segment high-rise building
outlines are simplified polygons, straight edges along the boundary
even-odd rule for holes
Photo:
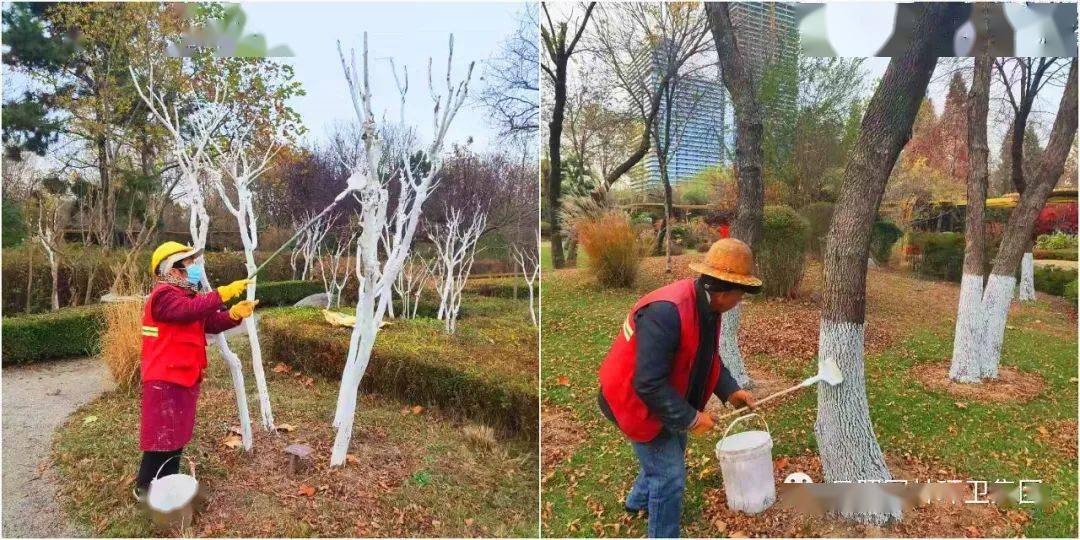
[[[668,125],[668,108],[662,104],[657,120],[663,138],[665,132],[670,133],[668,160],[669,178],[674,186],[710,166],[730,164],[734,160],[735,132],[734,114],[713,50],[712,57],[704,60],[708,69],[695,69],[694,75],[680,78],[671,99],[670,120]],[[731,17],[740,49],[747,59],[755,82],[759,82],[768,67],[782,61],[797,64],[798,44],[794,5],[789,3],[761,2],[738,2],[730,4]],[[659,73],[665,64],[660,61],[665,43],[656,45],[648,59],[643,60],[637,68],[646,72],[645,82],[655,88],[659,83]],[[657,148],[654,143],[644,161],[648,179],[631,188],[644,189],[661,185]],[[784,110],[794,110],[798,91],[793,82],[780,89],[780,99],[775,103]],[[766,110],[766,114],[777,111]]]

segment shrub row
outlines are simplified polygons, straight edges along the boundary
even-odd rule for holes
[[[55,312],[3,317],[3,364],[31,363],[36,361],[94,354],[99,351],[99,332],[103,328],[105,303],[92,305],[63,308]],[[312,281],[263,282],[257,289],[256,297],[260,300],[260,307],[285,306],[291,305],[307,296],[324,291],[321,283]],[[437,303],[433,308],[429,304],[421,304],[421,310],[437,310]]]
[[[2,365],[30,363],[42,360],[97,354],[99,347],[99,335],[103,325],[103,305],[97,305],[62,309],[55,312],[14,317],[3,317],[2,322]]]
[[[1045,260],[1057,260],[1076,261],[1078,256],[1078,251],[1075,247],[1071,249],[1033,249],[1033,255],[1034,259]]]
[[[498,343],[476,336],[447,336],[442,333],[442,322],[428,317],[406,320],[396,320],[381,331],[361,385],[363,391],[390,395],[407,402],[433,404],[462,415],[534,439],[539,419],[536,383],[526,368],[517,376],[493,369],[483,363],[511,356],[535,355],[535,338],[515,337],[515,328],[534,335],[527,323],[499,329],[504,335]],[[333,379],[339,379],[346,359],[351,329],[330,327],[323,322],[318,310],[311,308],[283,308],[266,314],[260,323],[262,344],[267,359]],[[505,343],[521,342],[511,350]]]
[[[908,233],[906,243],[911,254],[918,256],[913,265],[914,272],[919,276],[935,279],[941,279],[958,282],[962,276],[965,244],[963,234],[948,232],[938,233],[913,231]]]
[[[1036,290],[1042,292],[1058,296],[1066,296],[1066,288],[1071,283],[1075,283],[1077,279],[1077,270],[1068,269],[1062,269],[1054,267],[1036,267],[1034,270],[1034,285]]]
[[[768,296],[786,297],[793,294],[804,272],[809,226],[807,220],[788,206],[765,206],[761,241],[756,247],[756,263],[760,277],[763,282],[763,293]]]
[[[3,312],[7,314],[43,312],[50,308],[51,290],[51,274],[45,254],[39,245],[28,244],[15,248],[3,249],[2,274],[4,286],[2,292]],[[110,289],[116,268],[122,261],[126,253],[120,250],[108,251],[98,248],[73,245],[66,248],[69,255],[61,263],[58,282],[59,301],[62,306],[80,305],[84,303],[88,278],[93,274],[94,278],[91,284],[90,304],[95,302]],[[207,272],[214,283],[222,283],[245,277],[247,273],[243,252],[207,252],[206,257]],[[259,276],[262,280],[273,281],[290,280],[292,273],[287,252],[274,259]],[[150,250],[144,250],[136,256],[136,270],[148,280]],[[256,261],[262,261],[271,252],[256,252]]]

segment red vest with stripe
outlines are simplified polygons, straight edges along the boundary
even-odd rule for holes
[[[632,386],[636,367],[637,337],[635,331],[635,316],[638,310],[651,303],[659,301],[668,301],[676,306],[680,320],[680,333],[678,347],[673,356],[670,383],[679,393],[685,396],[689,385],[690,376],[697,353],[700,331],[697,303],[697,294],[694,279],[688,278],[670,284],[654,291],[639,299],[624,321],[620,332],[600,367],[599,372],[601,391],[620,429],[631,439],[638,442],[647,442],[655,438],[662,429],[661,420],[650,412]],[[717,353],[708,376],[706,389],[714,388],[721,372],[721,361]],[[717,317],[717,337],[721,318]]]
[[[152,303],[163,292],[177,287],[160,282],[152,291],[144,306],[142,321],[142,341],[141,378],[142,382],[155,381],[165,381],[188,387],[192,386],[202,378],[203,369],[207,366],[206,341],[203,321],[199,320],[188,323],[173,323],[158,321],[153,317],[151,309]]]

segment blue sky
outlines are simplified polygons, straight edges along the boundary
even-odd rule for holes
[[[516,13],[523,9],[523,3],[460,3],[257,2],[242,4],[248,16],[246,33],[264,33],[270,45],[287,44],[297,56],[281,59],[294,67],[297,79],[303,84],[307,95],[293,99],[291,105],[300,113],[311,138],[322,139],[335,122],[355,120],[337,50],[337,39],[345,49],[355,47],[360,56],[363,32],[368,31],[375,113],[386,112],[394,121],[399,117],[398,96],[388,58],[392,57],[399,71],[407,65],[409,76],[409,96],[406,108],[406,122],[421,129],[421,133],[430,133],[432,104],[427,85],[427,61],[433,58],[433,73],[436,89],[445,88],[445,69],[449,34],[453,32],[455,41],[453,74],[456,81],[464,75],[469,61],[477,61],[470,89],[470,97],[482,88],[483,63],[498,51],[501,43],[517,26]],[[467,103],[453,123],[447,143],[460,143],[472,135],[474,150],[481,151],[497,144],[498,130],[488,123],[484,111]]]

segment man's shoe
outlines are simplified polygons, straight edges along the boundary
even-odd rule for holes
[[[624,505],[624,510],[628,513],[636,517],[643,516],[648,517],[648,512],[647,508],[641,508],[637,509]]]
[[[137,503],[144,503],[147,495],[147,490],[136,486],[132,490],[132,494],[135,499]]]

